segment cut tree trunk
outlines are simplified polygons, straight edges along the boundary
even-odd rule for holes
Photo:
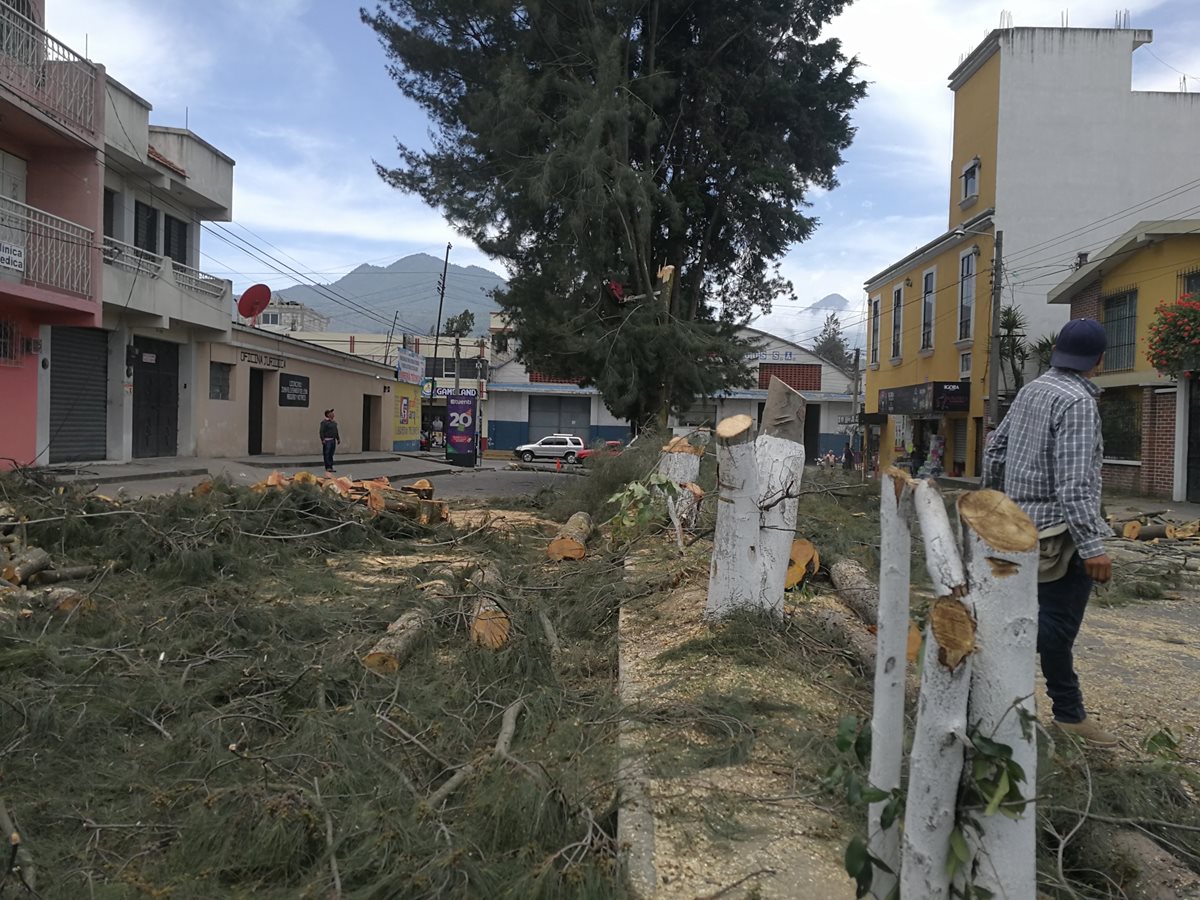
[[[682,531],[694,529],[704,492],[696,486],[705,447],[694,445],[686,436],[678,436],[663,446],[657,470],[680,488],[674,500],[668,496],[666,500],[671,518]]]
[[[960,596],[965,592],[966,580],[960,550],[946,511],[943,496],[935,481],[931,479],[923,479],[916,482],[913,491],[913,504],[920,527],[924,545],[927,570],[930,576],[935,597]]]
[[[431,620],[429,613],[422,609],[414,609],[406,612],[387,627],[386,632],[363,658],[363,664],[370,670],[382,675],[395,674],[407,661],[420,637],[429,627]]]
[[[804,583],[809,577],[815,575],[820,569],[820,554],[816,547],[808,539],[798,538],[793,541],[789,556],[789,560],[785,583],[785,589],[791,589]]]
[[[1132,875],[1120,885],[1125,895],[1131,900],[1200,900],[1200,876],[1141,832],[1094,825],[1089,832],[1091,836],[1109,857],[1123,864],[1122,869],[1132,869]]]
[[[881,588],[876,586],[863,566],[855,560],[847,558],[838,561],[830,569],[830,578],[843,602],[849,607],[868,625],[874,625],[878,622]],[[892,565],[895,561],[885,562],[881,545],[881,585],[885,584]],[[908,578],[906,574],[903,582],[904,588],[905,610],[904,621],[908,619]],[[883,542],[900,540],[893,535],[889,536],[889,527],[884,521],[882,538]],[[909,534],[908,521],[903,520],[903,532]],[[889,488],[886,474],[881,491]],[[906,550],[904,558],[906,567],[910,550]],[[895,520],[895,511],[891,510],[892,516]],[[890,527],[894,530],[897,526],[893,523]],[[906,501],[906,509],[911,505]]]
[[[7,564],[0,573],[0,578],[13,584],[26,584],[31,576],[52,566],[52,558],[46,551],[32,546],[26,550]]]
[[[1030,722],[1037,717],[1034,698],[1038,617],[1038,531],[1027,515],[1001,492],[984,490],[964,493],[958,501],[972,600],[977,616],[978,653],[973,658],[968,724],[973,730],[1011,748],[1013,760],[1023,768],[1027,780],[1019,788],[1028,801],[1013,817],[992,814],[978,831],[970,832],[974,852],[985,862],[976,868],[973,885],[990,890],[995,897],[1032,897],[1036,891],[1036,823],[1035,804],[1037,755],[1036,740]]]
[[[472,641],[477,644],[494,650],[503,647],[508,641],[511,630],[511,619],[495,600],[484,592],[498,589],[503,582],[498,568],[493,563],[487,563],[479,568],[468,581],[481,593],[473,605],[469,627],[469,633]]]
[[[565,559],[580,560],[586,556],[587,545],[594,531],[593,519],[587,512],[579,511],[572,515],[560,529],[547,547],[547,555],[550,560],[560,561]]]
[[[0,588],[0,603],[15,605],[25,608],[33,608],[50,611],[56,614],[66,614],[75,611],[86,612],[95,608],[95,603],[89,596],[69,587],[55,587],[34,591],[13,585],[5,588]]]
[[[760,519],[753,440],[753,420],[748,415],[737,415],[721,420],[716,429],[718,469],[718,507],[705,616],[720,620],[737,609],[754,606],[758,593],[758,548]]]
[[[1164,538],[1172,540],[1176,538],[1176,526],[1169,524],[1161,524],[1143,525],[1134,521],[1125,524],[1123,531],[1125,539],[1145,541]]]
[[[757,603],[763,609],[781,616],[792,543],[795,537],[795,526],[805,459],[804,440],[805,402],[801,395],[774,375],[770,381],[762,419],[764,432],[756,438],[754,450],[760,517],[757,563],[759,570]]]
[[[434,496],[434,489],[432,483],[426,479],[422,478],[409,485],[402,486],[399,491],[416,495],[419,499],[426,500],[432,500]]]
[[[64,581],[85,580],[92,577],[110,566],[83,565],[46,570],[36,573],[29,578],[28,583],[32,585],[57,584]]]
[[[934,601],[926,631],[924,659],[915,729],[911,752],[902,847],[901,896],[937,900],[946,900],[950,895],[950,881],[946,863],[955,822],[966,735],[968,695],[975,642],[975,622],[970,597],[943,596]],[[943,504],[925,503],[918,516],[928,552],[931,546],[950,558],[944,561],[948,572],[963,570],[956,546],[944,546],[943,535],[952,532]]]
[[[877,625],[869,784],[889,793],[899,788],[902,777],[909,617],[912,479],[896,468],[889,468],[882,474],[881,504],[880,587],[873,585],[864,568],[850,560],[839,561],[830,572],[841,597],[867,622]],[[901,862],[899,820],[884,829],[881,820],[887,800],[868,805],[868,840],[871,851],[888,868],[876,867],[872,882],[872,897],[885,900],[895,887]]]

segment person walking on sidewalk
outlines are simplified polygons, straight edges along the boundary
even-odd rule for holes
[[[1038,652],[1056,727],[1095,747],[1114,747],[1118,740],[1088,717],[1073,660],[1073,650],[1093,584],[1109,582],[1113,563],[1104,550],[1102,538],[1113,533],[1101,515],[1101,466],[1103,446],[1096,388],[1089,380],[1099,367],[1106,347],[1105,328],[1094,319],[1075,319],[1063,326],[1054,345],[1049,371],[1019,390],[1010,410],[984,449],[983,487],[1002,490],[1028,514],[1040,532]]]
[[[324,417],[320,424],[319,435],[322,445],[324,464],[326,473],[334,473],[334,454],[336,447],[340,442],[340,436],[338,426],[335,420],[335,410],[331,408],[324,411]]]

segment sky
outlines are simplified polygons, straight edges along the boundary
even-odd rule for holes
[[[386,264],[417,251],[441,257],[450,241],[452,262],[504,271],[451,229],[436,210],[383,184],[374,164],[394,165],[396,140],[421,144],[429,131],[423,111],[403,97],[386,70],[385,54],[352,0],[46,0],[47,30],[154,105],[152,124],[189,128],[236,160],[232,231],[318,282],[332,281],[361,263]],[[853,345],[861,345],[865,279],[947,228],[952,100],[946,77],[1008,12],[1015,26],[1061,26],[1112,27],[1115,13],[1110,0],[1080,0],[1060,9],[1042,0],[1007,0],[1007,6],[969,0],[857,0],[827,27],[826,34],[841,39],[845,53],[856,56],[869,93],[852,115],[857,134],[839,170],[837,188],[810,194],[811,212],[820,222],[813,236],[782,259],[783,274],[793,282],[797,300],[779,303],[755,326],[806,344],[814,338],[827,311],[838,312]],[[1147,0],[1128,5],[1131,27],[1154,29],[1154,43],[1134,52],[1134,88],[1150,90],[1200,90],[1200,4],[1192,0]],[[236,291],[261,280],[278,289],[296,282],[226,243],[219,231],[202,235],[200,269],[233,280]]]

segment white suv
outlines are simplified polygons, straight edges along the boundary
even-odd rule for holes
[[[573,463],[577,461],[579,452],[585,449],[585,444],[582,438],[568,434],[553,434],[533,443],[520,445],[513,451],[515,455],[525,462],[531,462],[537,458],[561,459],[566,462]]]

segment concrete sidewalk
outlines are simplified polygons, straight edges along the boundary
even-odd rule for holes
[[[197,483],[211,477],[224,477],[235,483],[248,485],[259,481],[275,470],[291,475],[304,470],[320,476],[324,474],[323,462],[309,455],[284,457],[262,455],[250,459],[182,458],[162,458],[138,460],[124,463],[100,462],[48,468],[62,481],[103,488],[104,493],[122,492],[133,497],[189,489]],[[397,454],[362,453],[337,455],[335,462],[337,474],[355,479],[387,478],[392,481],[400,482],[466,471],[449,465],[435,457],[428,458]]]

